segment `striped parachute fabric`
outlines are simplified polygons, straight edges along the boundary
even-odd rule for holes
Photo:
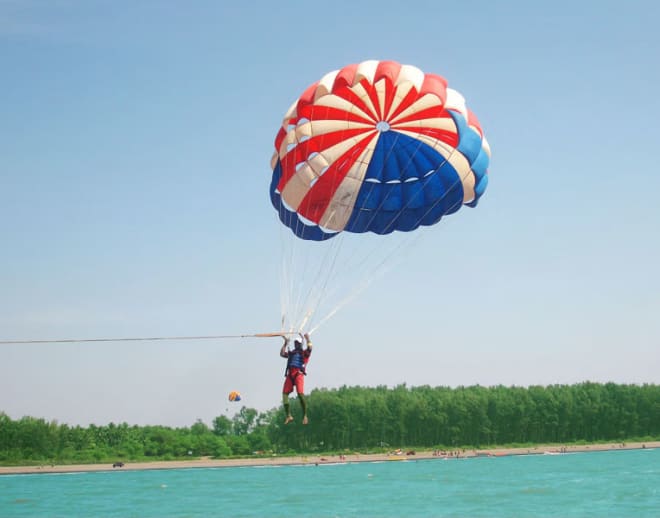
[[[241,400],[241,396],[239,392],[237,391],[231,391],[228,396],[229,401],[234,402],[242,401]]]
[[[438,222],[443,216],[457,211],[462,205],[475,206],[486,188],[490,149],[477,118],[467,107],[464,98],[456,91],[447,87],[447,81],[438,75],[426,74],[416,67],[393,62],[372,60],[350,65],[328,74],[307,89],[288,111],[275,140],[275,151],[271,163],[273,171],[270,189],[271,202],[278,211],[280,220],[301,239],[323,241],[342,232],[386,234],[395,231],[409,231]]]

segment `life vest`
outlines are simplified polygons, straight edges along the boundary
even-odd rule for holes
[[[303,354],[303,350],[298,350],[294,349],[288,353],[287,365],[286,370],[286,374],[288,374],[291,368],[295,368],[299,369],[302,373],[306,375],[305,368],[304,358]]]

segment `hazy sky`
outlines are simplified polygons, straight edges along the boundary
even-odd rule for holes
[[[489,187],[477,208],[461,210],[425,232],[397,266],[316,332],[306,389],[347,385],[522,385],[584,382],[660,383],[660,183],[657,156],[660,146],[660,43],[658,2],[594,2],[388,1],[285,2],[0,0],[0,340],[253,334],[280,329],[280,228],[268,196],[273,140],[286,110],[305,88],[331,70],[368,59],[391,59],[445,76],[479,117],[492,149]],[[187,426],[238,410],[226,401],[229,390],[241,391],[246,405],[265,411],[280,404],[284,362],[278,355],[281,339],[250,338],[198,341],[0,345],[0,409],[14,419],[29,415],[71,424],[118,423]]]

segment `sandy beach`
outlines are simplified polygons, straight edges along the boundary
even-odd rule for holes
[[[272,466],[364,462],[427,460],[433,459],[440,460],[493,456],[551,454],[558,455],[566,453],[655,448],[660,447],[660,441],[640,443],[612,443],[562,446],[558,445],[537,446],[526,448],[509,448],[473,449],[446,451],[399,451],[383,454],[366,454],[324,455],[279,456],[232,459],[218,459],[204,458],[192,460],[141,462],[127,462],[121,467],[113,468],[111,463],[95,464],[20,466],[0,467],[0,475],[15,474],[63,473],[123,470],[144,470],[257,466]]]

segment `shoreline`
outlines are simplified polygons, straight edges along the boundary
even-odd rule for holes
[[[461,458],[492,457],[519,455],[535,455],[546,454],[557,455],[569,453],[660,448],[660,441],[629,443],[611,443],[563,446],[559,445],[540,445],[532,447],[514,448],[492,448],[443,451],[431,451],[407,452],[399,450],[395,453],[361,454],[353,453],[342,455],[310,455],[280,456],[234,459],[217,459],[205,458],[190,460],[127,462],[120,468],[113,468],[111,463],[95,464],[50,465],[30,466],[0,466],[0,475],[52,473],[65,473],[115,471],[159,470],[172,469],[239,467],[251,467],[329,464],[367,462],[430,460],[449,460]]]

